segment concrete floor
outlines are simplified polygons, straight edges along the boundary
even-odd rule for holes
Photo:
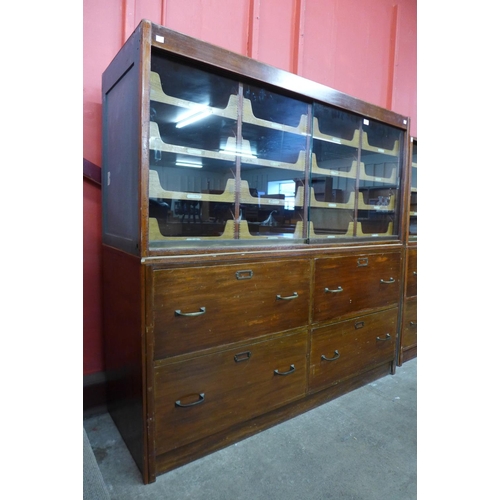
[[[417,498],[417,358],[397,367],[396,374],[387,376],[306,413],[222,450],[158,477],[156,482],[150,485],[143,485],[140,473],[107,412],[84,419],[84,426],[111,499],[224,500],[312,500],[334,499],[367,500],[412,500]]]

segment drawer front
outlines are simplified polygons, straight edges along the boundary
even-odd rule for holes
[[[402,347],[405,348],[411,347],[417,344],[417,299],[415,296],[414,298],[406,300],[404,304],[403,315],[403,323],[401,343]]]
[[[398,308],[359,317],[332,325],[313,329],[311,343],[309,387],[311,391],[322,389],[334,383],[384,362],[393,360],[395,356],[397,330]]]
[[[407,264],[407,275],[406,296],[409,297],[417,296],[417,249],[415,248],[408,251]]]
[[[396,305],[399,298],[401,253],[395,253],[357,255],[317,259],[315,263],[315,272],[313,321],[318,322],[340,317],[349,316],[372,308]]]
[[[307,330],[269,341],[250,344],[243,348],[221,352],[155,368],[156,455],[161,454],[220,431],[233,425],[269,411],[303,396],[306,390],[306,370]]]
[[[155,343],[155,359],[171,356],[243,340],[248,340],[267,334],[296,328],[307,325],[309,317],[310,273],[310,260],[295,260],[251,264],[160,270],[153,271],[153,312]]]

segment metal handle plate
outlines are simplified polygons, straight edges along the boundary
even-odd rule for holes
[[[240,271],[236,271],[235,276],[236,274],[236,279],[240,280],[247,279],[251,279],[253,276],[253,271],[251,270],[238,270]]]
[[[251,351],[248,351],[236,354],[235,353],[234,360],[236,362],[240,362],[249,360],[251,356]]]

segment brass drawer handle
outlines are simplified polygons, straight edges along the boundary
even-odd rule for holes
[[[205,401],[205,397],[204,393],[200,393],[202,394],[199,394],[199,399],[196,401],[192,403],[186,404],[182,404],[180,400],[176,401],[175,404],[176,407],[184,407],[182,408],[191,407],[197,405]]]
[[[253,276],[253,271],[251,270],[238,270],[240,271],[236,271],[235,276],[236,274],[236,279],[240,280],[247,279],[251,279]]]
[[[359,329],[364,327],[364,321],[359,321],[361,322],[356,322],[354,326],[356,328],[354,329]]]
[[[380,281],[381,283],[390,284],[395,282],[395,279],[391,277],[390,276],[389,280],[385,280],[381,279]]]
[[[332,358],[328,358],[324,355],[321,356],[321,359],[324,360],[329,361],[333,361],[339,358],[340,356],[340,355],[337,349],[336,351],[335,349],[334,353],[334,357]]]
[[[277,375],[288,375],[294,372],[295,371],[295,367],[292,363],[290,366],[290,370],[286,372],[279,372],[279,370],[274,370],[274,373]]]
[[[376,339],[378,341],[386,341],[391,339],[391,337],[389,333],[386,333],[386,334],[385,338],[382,338],[377,336]]]
[[[247,351],[241,353],[235,354],[234,359],[235,363],[236,362],[246,361],[250,359],[251,355],[251,351]]]
[[[368,258],[364,257],[366,258],[358,258],[357,261],[357,266],[359,267],[363,267],[368,266]]]
[[[206,308],[204,307],[200,307],[200,311],[198,312],[184,313],[180,310],[175,310],[175,315],[178,316],[192,317],[199,316],[205,314],[206,310]]]
[[[343,291],[343,289],[340,285],[337,289],[333,290],[326,288],[324,289],[325,293],[339,293]]]
[[[414,326],[415,327],[417,326],[417,322],[411,321],[409,322],[410,326]]]
[[[276,299],[279,300],[292,300],[298,298],[298,296],[299,296],[297,292],[294,292],[293,295],[284,297],[280,295],[276,295]]]

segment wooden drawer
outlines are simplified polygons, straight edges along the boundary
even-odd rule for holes
[[[407,275],[406,292],[406,296],[409,297],[417,296],[417,248],[412,248],[408,250],[407,259]]]
[[[162,270],[153,270],[153,297],[152,302],[155,343],[155,359],[171,356],[258,337],[267,334],[296,328],[307,325],[309,317],[310,273],[310,260],[300,260]]]
[[[269,411],[303,396],[306,390],[306,371],[307,329],[294,334],[267,341],[250,344],[243,348],[221,352],[159,367],[155,371],[156,455],[161,454],[220,431],[233,425]]]
[[[309,390],[314,391],[324,388],[336,382],[380,364],[395,359],[395,352],[397,331],[398,309],[394,308],[389,310],[362,316],[328,326],[313,329],[312,333],[310,363]]]
[[[399,299],[400,285],[401,252],[379,254],[359,254],[355,255],[315,259],[313,322],[318,322],[331,319],[350,316],[374,308],[396,305]]]
[[[401,345],[403,349],[413,346],[417,344],[417,297],[405,300],[404,304],[403,315],[403,325],[402,330]]]

